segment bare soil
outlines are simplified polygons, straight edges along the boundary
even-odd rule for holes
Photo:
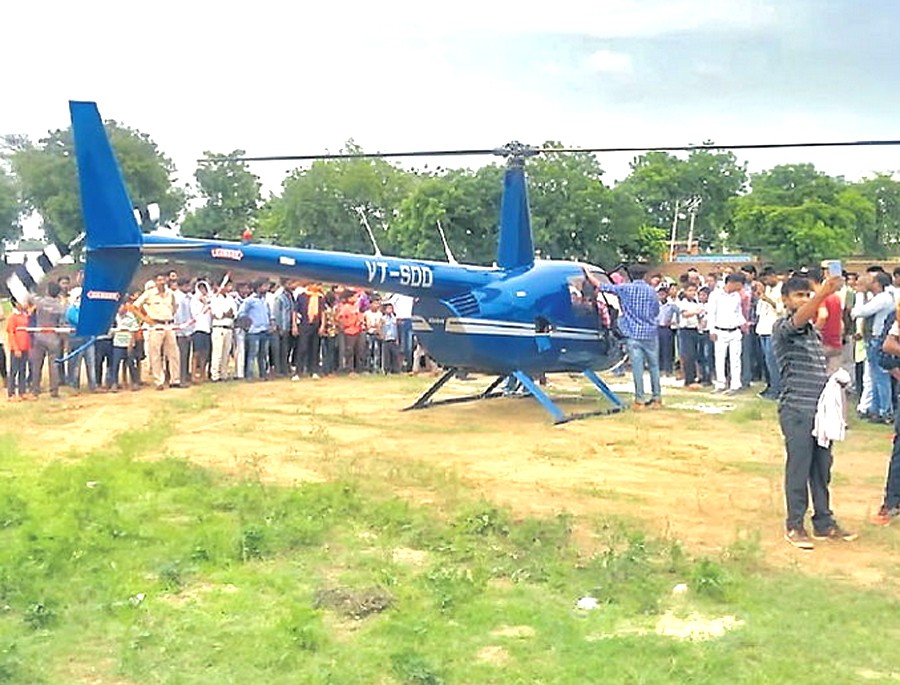
[[[67,397],[55,403],[46,399],[9,407],[33,423],[41,453],[69,459],[108,443],[120,431],[147,425],[163,411],[172,430],[160,439],[157,454],[184,457],[200,465],[232,473],[252,473],[267,481],[287,484],[331,479],[346,474],[376,473],[394,483],[395,494],[438,508],[455,482],[523,515],[568,512],[576,516],[578,542],[588,551],[596,545],[591,526],[597,516],[613,515],[639,521],[651,535],[680,540],[693,554],[721,555],[742,540],[758,540],[767,564],[844,578],[861,585],[894,585],[898,530],[875,528],[866,523],[879,505],[891,436],[890,426],[853,425],[846,441],[835,448],[833,507],[843,526],[861,531],[855,543],[820,543],[814,552],[797,551],[783,541],[782,442],[773,407],[750,395],[734,398],[725,414],[708,414],[691,407],[718,403],[710,394],[665,387],[665,408],[600,416],[556,426],[531,398],[503,398],[402,412],[434,379],[359,376],[298,381],[238,382],[203,388]],[[452,382],[443,392],[448,396],[480,392],[490,379]],[[579,393],[583,385],[567,375],[552,376],[550,393]],[[443,487],[433,487],[435,470],[448,474]],[[591,398],[593,404],[563,405],[581,411],[599,405]]]

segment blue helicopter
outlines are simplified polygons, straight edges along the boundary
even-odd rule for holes
[[[142,234],[95,102],[69,102],[84,219],[86,264],[78,336],[90,337],[107,331],[144,255],[218,265],[387,291],[414,297],[413,332],[445,372],[409,409],[500,396],[499,384],[512,377],[560,423],[584,416],[621,410],[625,405],[596,374],[622,361],[623,354],[615,326],[615,301],[608,301],[609,318],[599,315],[595,290],[584,274],[587,267],[601,282],[609,277],[602,269],[575,262],[535,260],[528,203],[524,162],[535,150],[513,143],[496,152],[509,158],[504,180],[496,266],[486,267],[382,256]],[[534,379],[543,373],[580,371],[612,404],[603,410],[566,415]],[[461,370],[496,376],[488,388],[475,395],[435,401],[433,395]]]

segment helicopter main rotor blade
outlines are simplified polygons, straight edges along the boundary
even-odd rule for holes
[[[491,155],[508,157],[525,156],[548,153],[587,153],[592,154],[615,153],[637,153],[654,151],[667,152],[706,150],[754,150],[804,148],[900,146],[900,139],[878,139],[874,140],[794,142],[784,143],[720,144],[702,144],[678,146],[633,146],[578,148],[534,148],[513,143],[497,148],[416,151],[373,153],[332,153],[308,155],[289,155],[224,157],[211,159],[205,157],[197,162],[226,161],[251,162],[360,159],[403,158],[452,156],[472,156]]]
[[[747,144],[704,144],[680,146],[630,147],[584,148],[539,148],[536,152],[543,153],[559,152],[566,153],[604,153],[661,151],[665,152],[707,150],[746,150],[769,149],[804,148],[876,146],[891,146],[900,145],[900,140],[886,139],[888,140],[868,140],[821,142],[769,143]]]
[[[492,154],[503,154],[497,149],[442,150],[403,152],[371,153],[336,153],[309,155],[289,155],[226,157],[211,159],[206,158],[198,160],[199,162],[218,161],[262,162],[271,161],[303,161],[326,160],[355,159],[405,158],[414,157],[463,156],[476,156]]]

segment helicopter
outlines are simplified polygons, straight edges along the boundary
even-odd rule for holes
[[[78,337],[94,336],[106,333],[144,255],[243,269],[390,292],[415,297],[412,318],[413,333],[445,372],[409,409],[502,396],[498,388],[505,379],[520,385],[559,423],[587,416],[617,412],[626,406],[597,374],[623,362],[624,354],[617,326],[618,303],[615,296],[596,290],[592,282],[611,283],[612,274],[597,266],[571,261],[535,259],[524,162],[543,150],[513,142],[497,149],[240,158],[249,161],[491,154],[506,157],[496,262],[490,267],[385,256],[376,248],[374,255],[142,233],[95,101],[69,101],[85,231],[86,262]],[[566,414],[534,379],[555,372],[582,373],[612,406],[578,414]],[[649,150],[744,149],[862,145],[897,145],[900,141],[855,141],[840,143],[810,143],[583,149],[579,152],[637,152]],[[495,377],[486,390],[469,396],[434,400],[435,393],[460,372],[475,372]]]
[[[412,316],[412,332],[445,373],[407,409],[502,396],[499,385],[510,376],[546,409],[556,424],[591,414],[617,412],[626,406],[596,374],[623,361],[623,350],[613,321],[604,326],[597,309],[595,293],[584,272],[587,267],[597,279],[608,282],[609,276],[603,269],[577,262],[535,259],[524,165],[535,150],[514,142],[494,152],[507,158],[501,204],[499,238],[495,265],[488,267],[386,256],[295,248],[264,244],[198,239],[142,233],[95,102],[71,101],[70,108],[85,230],[85,269],[78,337],[106,333],[144,255],[188,261],[397,293],[415,298]],[[545,373],[582,372],[613,406],[580,414],[565,414],[534,379]],[[472,396],[433,400],[434,395],[459,372],[472,372],[495,377],[486,389]],[[617,307],[614,296],[605,296],[612,311]]]

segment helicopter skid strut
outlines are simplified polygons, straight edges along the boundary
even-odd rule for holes
[[[446,383],[457,375],[458,369],[450,368],[415,402],[403,411],[428,408],[436,405],[462,403],[477,400],[507,396],[511,393],[496,390],[500,383],[512,377],[553,417],[555,425],[593,416],[615,413],[625,409],[625,405],[618,397],[594,371],[589,369],[582,372],[613,406],[602,410],[565,414],[528,374],[520,370],[513,371],[512,374],[499,376],[482,392],[477,394],[434,401],[431,399]]]

